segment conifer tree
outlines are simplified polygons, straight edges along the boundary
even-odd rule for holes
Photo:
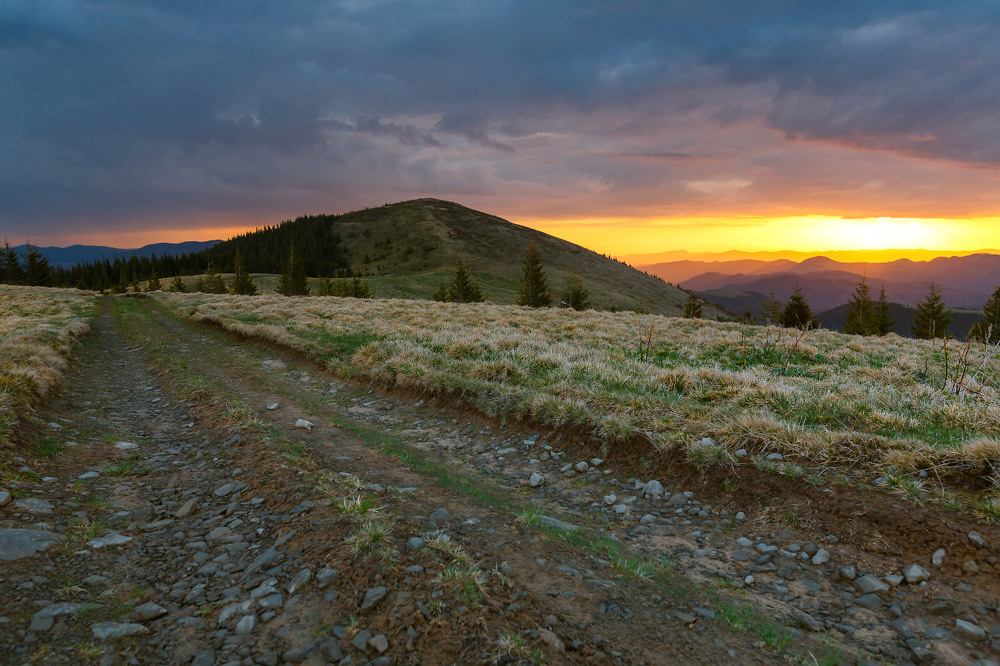
[[[437,289],[432,297],[433,300],[443,302],[448,302],[449,298],[449,286],[446,279],[442,278]]]
[[[24,271],[24,279],[26,285],[33,286],[49,286],[52,276],[52,269],[48,261],[35,246],[28,244],[26,247]]]
[[[701,300],[695,293],[691,292],[688,296],[682,310],[682,316],[686,318],[701,318],[703,315],[703,305]]]
[[[162,290],[161,282],[157,273],[153,271],[150,276],[147,285],[147,292],[153,292]]]
[[[186,285],[183,279],[180,275],[176,275],[172,278],[171,285],[171,291],[177,293],[186,293],[187,289]]]
[[[563,300],[563,304],[567,307],[580,311],[590,309],[589,292],[584,286],[581,276],[574,270],[569,273],[567,280],[566,293]]]
[[[891,312],[890,306],[887,300],[884,285],[881,285],[879,300],[875,304],[876,332],[879,336],[884,336],[894,331],[895,327],[895,322]]]
[[[533,307],[549,307],[551,303],[551,298],[548,292],[546,275],[536,245],[530,244],[526,252],[522,264],[522,273],[519,290],[516,299],[518,305]]]
[[[223,279],[216,271],[212,262],[210,260],[203,278],[199,278],[198,283],[198,291],[206,293],[220,294],[227,293],[226,286]]]
[[[351,283],[351,297],[358,298],[369,299],[373,297],[367,282],[362,280],[357,276],[353,276]]]
[[[996,344],[1000,339],[1000,286],[998,286],[990,296],[983,309],[985,320],[983,324],[983,334],[980,336],[985,343],[992,344]]]
[[[948,334],[948,328],[951,322],[951,312],[946,306],[941,297],[940,290],[932,280],[929,292],[925,298],[916,304],[913,323],[911,327],[911,332],[915,338],[920,339],[945,338]]]
[[[844,332],[849,334],[860,335],[874,335],[878,330],[878,323],[876,315],[876,306],[870,295],[870,289],[864,276],[858,283],[856,289],[849,302],[847,308]]]
[[[807,326],[816,326],[816,321],[799,285],[797,283],[786,304],[781,316],[781,325],[787,328],[803,328]]]
[[[336,291],[335,286],[331,278],[327,276],[325,276],[320,279],[318,290],[320,296],[336,296]]]
[[[309,291],[308,282],[303,269],[302,265],[295,252],[294,243],[291,243],[289,255],[283,267],[280,277],[278,289],[278,293],[287,296],[309,295]]]
[[[230,293],[238,295],[257,295],[258,291],[257,287],[252,277],[246,269],[241,252],[237,248],[234,258],[234,275],[230,289]]]
[[[452,282],[448,289],[448,301],[462,303],[481,302],[485,300],[483,295],[477,282],[470,274],[463,262],[459,259]]]
[[[761,322],[768,325],[780,323],[782,314],[782,303],[776,299],[775,294],[772,288],[769,293],[768,299],[763,302],[760,307],[760,316]]]
[[[11,246],[8,239],[5,238],[3,250],[0,253],[0,282],[8,284],[21,284],[24,280],[24,274],[18,254]]]

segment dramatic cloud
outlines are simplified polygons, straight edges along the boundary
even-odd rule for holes
[[[854,216],[960,217],[997,215],[1000,147],[1000,6],[991,1],[954,3],[913,0],[804,3],[795,0],[698,2],[467,0],[417,1],[212,0],[8,0],[0,9],[0,233],[64,240],[96,231],[266,224],[305,212],[339,211],[417,196],[450,198],[519,220],[641,217],[820,214]]]

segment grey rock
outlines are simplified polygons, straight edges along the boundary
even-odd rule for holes
[[[848,565],[846,566],[840,567],[839,572],[841,577],[853,581],[856,577],[856,568],[852,565]]]
[[[545,477],[541,474],[537,472],[533,472],[529,478],[529,483],[530,487],[537,487],[545,483]]]
[[[167,614],[167,609],[153,602],[147,602],[134,608],[132,612],[132,617],[142,622],[146,622],[154,620]]]
[[[418,550],[423,547],[426,543],[425,539],[415,536],[408,539],[407,544],[407,548],[411,550]]]
[[[813,556],[811,560],[814,565],[820,565],[825,563],[829,561],[831,556],[827,550],[820,548]]]
[[[540,524],[565,532],[572,532],[581,529],[577,526],[566,522],[546,515],[539,515],[538,519]]]
[[[105,547],[122,545],[133,540],[133,538],[119,533],[116,531],[112,531],[107,534],[87,542],[87,545],[95,549],[99,549]]]
[[[904,566],[901,573],[908,584],[916,584],[928,580],[930,576],[930,572],[916,563]]]
[[[145,634],[148,630],[147,627],[141,624],[131,623],[107,622],[101,622],[91,625],[92,632],[96,638],[101,639],[116,638],[126,636]]]
[[[899,586],[904,580],[904,576],[897,574],[888,574],[884,579],[890,586],[895,587]]]
[[[282,654],[283,662],[295,664],[303,662],[313,656],[318,648],[315,641],[290,649]]]
[[[971,531],[968,533],[968,537],[971,543],[981,548],[986,547],[986,543],[984,539],[975,531]],[[0,499],[0,506],[4,505],[3,504],[2,499]]]
[[[906,620],[902,618],[898,618],[888,623],[888,626],[899,634],[904,639],[910,638],[912,634],[910,627]]]
[[[265,407],[268,411],[273,411],[279,408],[279,402],[270,402],[272,403],[267,403],[266,402]]]
[[[215,662],[215,650],[207,649],[198,652],[191,663],[191,666],[214,666]]]
[[[11,494],[5,490],[0,490],[0,507],[5,506],[11,502],[12,498]]]
[[[374,606],[384,599],[388,591],[388,588],[384,586],[377,586],[367,590],[365,597],[361,606],[361,610],[363,611]]]
[[[375,650],[380,654],[384,653],[389,648],[388,640],[384,634],[379,634],[374,636],[367,641],[367,645]]]
[[[138,444],[130,442],[125,442],[124,441],[116,443],[115,448],[119,450],[132,450],[138,448]]]
[[[351,641],[351,644],[358,650],[364,652],[368,646],[368,640],[372,638],[372,634],[368,629],[360,630]]]
[[[663,496],[664,492],[664,489],[661,483],[657,480],[651,480],[644,484],[642,491],[645,497],[659,498]]]
[[[300,571],[288,584],[288,593],[292,595],[310,580],[312,576],[312,571],[307,568]]]
[[[432,526],[436,526],[447,522],[452,516],[446,508],[439,508],[432,513],[429,518],[429,521]]]
[[[863,593],[867,594],[872,593],[881,592],[889,590],[889,585],[869,574],[856,579],[855,583]]]
[[[93,471],[89,471],[79,475],[77,478],[81,480],[87,480],[97,478],[100,476],[99,472]]]
[[[298,429],[302,429],[311,430],[315,424],[305,419],[298,418],[294,424],[294,428]]]
[[[946,552],[945,548],[938,548],[932,555],[931,561],[934,566],[942,566]]]
[[[325,658],[327,662],[331,662],[335,663],[340,661],[343,657],[341,646],[338,640],[334,637],[330,636],[317,640],[316,647],[319,653]]]
[[[575,470],[580,473],[586,473],[589,469],[589,464],[584,461],[580,461],[573,466]]]
[[[229,482],[221,486],[214,491],[213,494],[220,497],[225,497],[232,493],[237,487],[237,484],[233,482]]]
[[[771,461],[779,461],[783,460],[783,455],[780,453],[771,453],[766,456],[766,460]]]
[[[881,600],[875,593],[870,593],[859,596],[854,600],[854,604],[873,610],[880,608],[881,604]]]
[[[326,566],[317,573],[317,582],[320,588],[325,587],[330,584],[335,577],[336,577],[337,571]]]
[[[251,634],[257,625],[258,619],[256,615],[246,615],[240,619],[236,626],[235,631],[236,635],[241,636],[245,636]]]
[[[956,619],[955,624],[954,633],[956,637],[972,642],[979,642],[986,640],[986,632],[980,627],[970,622],[960,619]]]
[[[13,501],[13,508],[35,514],[48,514],[52,513],[53,507],[52,503],[47,500],[36,498],[26,498]]]
[[[43,530],[16,528],[0,529],[0,561],[11,561],[27,557],[44,550],[53,544],[61,542],[65,537],[53,532]]]
[[[173,513],[176,518],[184,518],[192,513],[197,505],[197,500],[193,498],[190,498],[179,508]]]
[[[797,617],[798,623],[802,626],[813,632],[820,632],[826,629],[825,624],[806,612],[800,612]]]

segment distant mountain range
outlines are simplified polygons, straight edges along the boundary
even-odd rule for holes
[[[964,337],[990,295],[1000,283],[1000,252],[935,258],[923,261],[904,259],[886,262],[838,261],[825,256],[810,257],[803,260],[742,258],[725,261],[680,260],[638,266],[639,269],[690,290],[738,315],[748,311],[756,315],[772,292],[777,300],[786,301],[795,288],[799,287],[821,324],[835,330],[843,327],[844,309],[862,277],[866,277],[873,298],[877,299],[881,286],[885,287],[887,299],[893,304],[897,332],[908,336],[913,306],[927,295],[931,281],[939,288],[947,305],[954,310],[952,332],[958,337]]]
[[[786,299],[798,283],[813,308],[822,310],[846,303],[859,280],[865,275],[874,295],[884,283],[889,301],[912,305],[926,295],[931,281],[941,288],[946,303],[953,308],[980,309],[993,291],[1000,283],[1000,254],[981,253],[964,256],[941,257],[925,261],[899,260],[888,262],[840,262],[824,256],[812,257],[798,262],[785,259],[767,261],[749,259],[729,261],[677,261],[637,266],[641,269],[668,281],[698,292],[753,292],[766,295],[773,289],[779,299]]]
[[[83,263],[106,259],[112,261],[116,258],[143,257],[171,255],[191,254],[200,252],[221,242],[219,239],[208,241],[191,241],[176,243],[156,243],[133,249],[123,249],[104,246],[74,245],[67,247],[38,247],[39,251],[53,266],[67,268],[79,263]],[[13,248],[23,256],[26,251],[26,245],[21,245]]]

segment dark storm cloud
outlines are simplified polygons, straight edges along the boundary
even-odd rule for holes
[[[176,218],[251,211],[278,218],[303,210],[342,209],[415,194],[477,194],[484,198],[576,197],[583,206],[616,205],[615,193],[649,202],[668,193],[674,206],[743,182],[775,182],[782,178],[756,156],[815,142],[970,165],[1000,165],[1000,6],[993,2],[885,1],[806,3],[796,0],[707,2],[447,1],[429,2],[346,0],[342,2],[199,0],[7,0],[0,10],[0,233],[47,233],[83,221],[111,226],[141,217]],[[765,158],[785,169],[790,185],[810,175],[800,160]],[[738,189],[752,197],[754,185]]]

